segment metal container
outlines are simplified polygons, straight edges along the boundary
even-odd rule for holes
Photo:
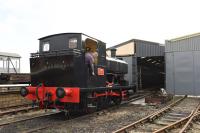
[[[166,62],[166,87],[167,91],[173,94],[180,95],[199,95],[200,93],[200,88],[199,90],[200,82],[200,53],[200,33],[196,33],[198,34],[194,34],[181,37],[170,40],[166,40],[165,58]]]

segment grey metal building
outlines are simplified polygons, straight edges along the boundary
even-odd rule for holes
[[[110,57],[111,53],[110,49],[114,49],[113,48],[117,50],[116,53],[117,58],[121,58],[122,59],[128,63],[128,74],[125,75],[125,79],[128,80],[130,85],[136,85],[137,88],[143,88],[164,87],[164,46],[159,44],[159,43],[147,41],[136,39],[131,39],[131,40],[121,43],[115,46],[111,47],[107,49],[107,55]]]
[[[196,33],[198,34],[194,34],[181,37],[170,40],[166,40],[165,56],[166,60],[166,87],[167,91],[173,94],[182,95],[188,94],[189,95],[200,95],[200,33]]]

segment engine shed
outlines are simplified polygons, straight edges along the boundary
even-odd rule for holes
[[[166,60],[166,90],[170,93],[176,95],[192,95],[197,96],[195,95],[200,95],[200,88],[199,90],[200,82],[200,68],[199,70],[200,64],[200,60],[199,62],[200,54],[200,33],[196,33],[194,34],[188,35],[176,38],[170,40],[166,40],[165,56]]]
[[[137,89],[158,88],[164,88],[165,71],[164,68],[165,64],[164,57],[164,45],[154,42],[147,41],[136,39],[132,39],[114,46],[107,49],[107,55],[110,56],[115,56],[115,54],[112,54],[112,49],[116,49],[116,57],[120,58],[128,63],[128,74],[125,75],[125,79],[129,81],[129,85],[135,85]]]

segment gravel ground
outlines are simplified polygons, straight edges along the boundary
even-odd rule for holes
[[[101,114],[91,116],[86,119],[76,120],[67,121],[67,122],[58,128],[56,130],[55,128],[49,129],[45,131],[40,131],[43,132],[59,132],[57,133],[69,131],[72,132],[80,132],[78,133],[87,132],[110,132],[119,128],[140,118],[153,112],[157,110],[155,107],[148,107],[136,105],[129,105],[127,106],[121,107],[117,109],[104,112],[100,113]]]
[[[198,117],[195,117],[188,127],[187,131],[185,132],[190,133],[200,133],[200,116],[196,116]]]
[[[166,105],[166,104],[161,105],[157,106],[149,106],[137,101],[137,102],[132,103],[117,107],[112,108],[95,113],[83,116],[83,119],[82,117],[74,119],[68,120],[66,121],[63,114],[61,114],[53,116],[40,118],[35,119],[17,123],[1,127],[0,128],[0,133],[8,133],[12,132],[13,133],[25,131],[33,128],[37,128],[42,126],[45,125],[49,125],[53,127],[45,130],[39,131],[37,131],[42,133],[47,132],[47,133],[51,132],[56,132],[60,133],[65,132],[80,132],[78,133],[87,132],[110,132],[120,128],[133,122],[139,119],[156,111],[162,107]],[[0,123],[7,121],[17,120],[21,119],[38,115],[44,113],[44,111],[36,111],[25,114],[18,115],[14,116],[11,116],[6,119],[4,118],[0,118]],[[174,98],[175,101],[178,98]],[[63,123],[59,125],[57,125],[59,123]],[[172,102],[173,100],[172,101],[168,103],[168,104]]]
[[[61,125],[53,127],[49,129],[43,130],[37,132],[46,133],[53,133],[51,132],[58,133],[65,133],[71,132],[75,133],[96,132],[102,132],[109,133],[118,129],[135,121],[156,111],[164,106],[165,106],[165,104],[158,106],[150,106],[142,104],[135,104],[131,103],[120,107],[104,111],[97,114],[92,115],[84,119],[77,119],[66,121]],[[173,99],[176,100],[177,98]],[[171,100],[170,104],[172,102]],[[134,102],[137,103],[139,102]]]
[[[190,129],[186,131],[188,132],[186,133],[200,133],[200,120],[197,121],[193,122],[192,121],[192,125]]]

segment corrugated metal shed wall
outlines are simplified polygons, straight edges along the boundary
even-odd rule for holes
[[[129,85],[137,85],[137,74],[138,76],[137,69],[137,58],[133,56],[128,56],[124,57],[121,57],[122,59],[128,63],[128,72],[129,73],[125,74],[125,80],[129,81]]]
[[[166,42],[166,45],[165,52],[173,52],[188,51],[200,51],[200,36],[195,36],[195,37],[183,39],[184,40],[170,41],[167,40]]]
[[[166,59],[166,87],[167,91],[173,94],[184,95],[200,95],[200,45],[200,35],[196,36],[179,40],[171,41],[166,41],[165,57]]]
[[[174,83],[174,62],[173,64],[174,60],[173,57],[173,53],[166,53],[165,56],[165,60],[166,68],[165,66],[166,78],[166,84],[165,82],[166,86],[167,91],[173,94],[175,94]]]
[[[134,41],[136,45],[136,56],[139,57],[155,56],[164,56],[164,48],[165,50],[164,46],[162,46],[158,43],[151,42],[139,40],[134,40]]]

